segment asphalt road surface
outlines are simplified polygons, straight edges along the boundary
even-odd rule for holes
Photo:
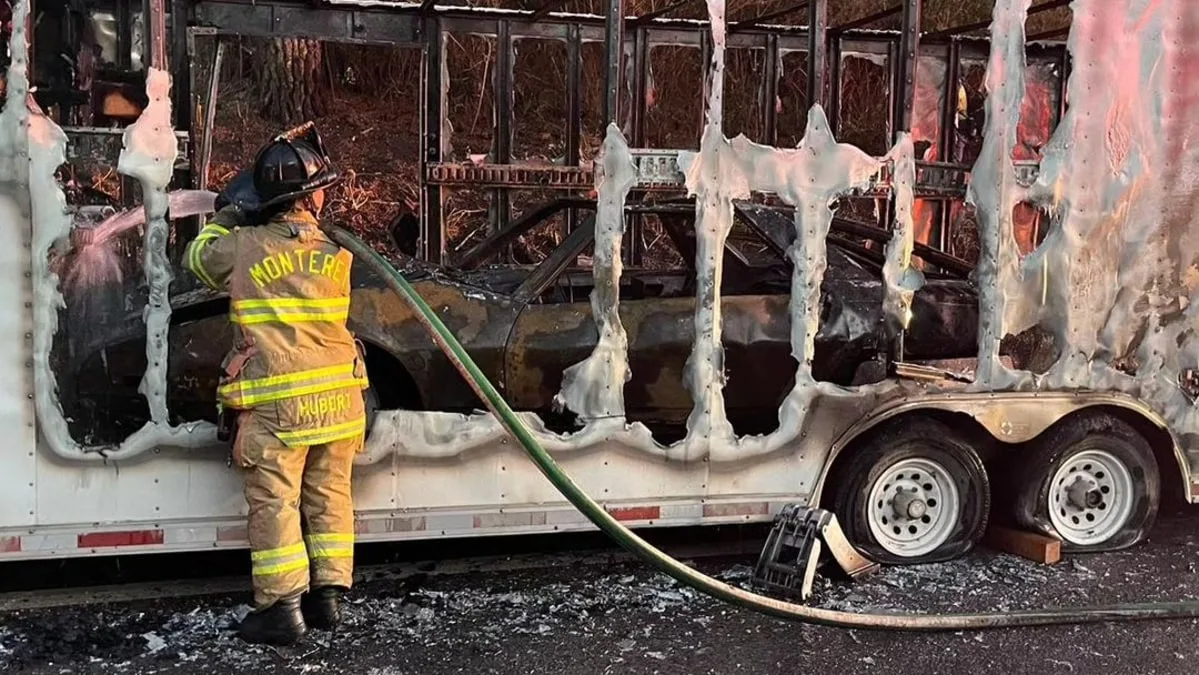
[[[346,625],[338,633],[311,632],[300,647],[281,649],[246,646],[235,637],[230,625],[248,609],[246,594],[18,611],[0,615],[0,671],[34,674],[277,673],[384,675],[517,674],[594,675],[616,673],[699,675],[745,673],[913,674],[958,673],[1193,673],[1199,654],[1199,621],[1187,620],[930,634],[904,634],[831,629],[784,622],[720,604],[632,562],[585,564],[567,557],[537,569],[401,578],[387,575],[358,584],[349,599]],[[1130,551],[1067,558],[1055,566],[1044,566],[982,549],[956,562],[913,568],[890,568],[858,584],[820,579],[813,604],[848,610],[939,611],[1000,610],[1196,598],[1199,593],[1199,510],[1161,517],[1150,542]],[[704,562],[697,566],[730,582],[745,584],[752,559]]]

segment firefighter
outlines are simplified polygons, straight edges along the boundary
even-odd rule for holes
[[[221,195],[217,212],[185,251],[185,265],[207,286],[229,292],[234,344],[223,365],[218,394],[223,419],[234,419],[232,459],[244,472],[255,609],[240,623],[238,634],[248,642],[286,645],[298,641],[310,627],[332,629],[340,619],[339,600],[352,581],[354,525],[350,478],[353,458],[362,449],[366,423],[363,392],[367,383],[361,347],[346,326],[349,307],[351,254],[338,246],[318,227],[317,216],[324,202],[324,190],[340,180],[314,126],[309,123],[278,136],[258,152],[251,175],[258,208],[249,210]]]

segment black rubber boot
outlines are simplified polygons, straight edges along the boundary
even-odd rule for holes
[[[340,623],[340,600],[343,589],[336,586],[322,586],[312,588],[309,593],[304,594],[301,604],[304,620],[311,627],[322,630],[332,630]]]
[[[301,597],[297,595],[288,598],[280,599],[266,609],[256,610],[247,615],[239,625],[238,635],[248,643],[288,646],[298,642],[308,630],[301,609]]]

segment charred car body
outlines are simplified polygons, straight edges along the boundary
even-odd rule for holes
[[[575,425],[552,402],[562,385],[562,372],[591,353],[598,339],[588,299],[594,284],[591,271],[573,265],[595,240],[589,217],[538,266],[483,266],[469,271],[403,257],[396,264],[447,323],[516,410],[534,412],[568,430]],[[794,236],[787,213],[749,202],[740,208],[738,236],[728,242],[722,286],[729,417],[740,433],[766,433],[777,426],[776,410],[794,383],[789,304],[791,265],[784,254]],[[82,296],[68,297],[66,326],[59,336],[63,379],[76,385],[63,407],[82,429],[106,431],[114,440],[145,423],[147,412],[138,388],[144,361],[144,327],[136,282],[119,287],[81,286]],[[626,271],[621,280],[621,319],[630,336],[628,357],[633,376],[625,391],[627,418],[654,428],[663,441],[674,440],[693,404],[683,385],[684,366],[694,340],[694,264],[679,269]],[[350,326],[366,344],[375,407],[470,413],[483,405],[404,306],[369,269],[355,265]],[[817,379],[847,386],[878,382],[890,374],[891,349],[882,313],[882,255],[851,238],[851,233],[885,241],[887,232],[845,221],[830,245],[814,368]],[[170,408],[182,419],[216,419],[213,404],[221,360],[230,347],[227,299],[197,288],[172,297]],[[905,355],[911,360],[949,360],[972,356],[976,340],[977,294],[962,274],[967,263],[929,254],[958,273],[930,272],[928,283],[914,296],[912,329],[904,339]],[[679,223],[677,208],[665,221],[684,261],[694,261],[694,230]],[[519,226],[483,241],[467,260],[476,260],[523,233]],[[84,402],[89,410],[71,408]]]

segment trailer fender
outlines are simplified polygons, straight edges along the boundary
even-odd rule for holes
[[[1192,486],[1191,469],[1183,449],[1163,418],[1142,401],[1123,393],[1109,391],[1105,392],[1034,392],[954,393],[911,396],[897,400],[870,412],[843,433],[833,444],[813,488],[811,503],[820,503],[824,486],[830,472],[842,452],[865,434],[883,423],[901,416],[930,411],[959,414],[969,417],[995,440],[1003,444],[1017,444],[1031,441],[1062,420],[1083,410],[1097,408],[1110,408],[1120,411],[1141,422],[1142,428],[1152,430],[1157,438],[1147,438],[1155,447],[1158,454],[1171,454],[1175,461],[1184,499],[1194,502],[1199,496],[1199,486]]]

